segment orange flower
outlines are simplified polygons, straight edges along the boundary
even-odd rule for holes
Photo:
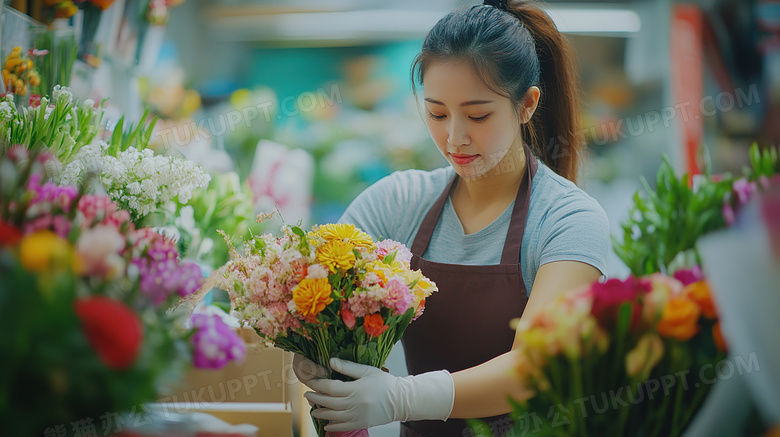
[[[371,314],[364,317],[364,328],[367,334],[373,337],[378,337],[387,330],[390,326],[385,325],[382,316],[379,314]]]
[[[703,316],[709,319],[713,319],[717,317],[717,313],[715,305],[712,299],[709,287],[707,281],[700,281],[689,284],[683,291],[684,295],[697,304],[699,307]]]
[[[698,320],[700,313],[699,305],[685,298],[679,297],[669,300],[664,307],[660,320],[656,326],[658,333],[665,337],[674,338],[680,341],[686,341],[693,337],[698,331]]]
[[[113,4],[114,0],[90,0],[90,2],[102,10],[105,10]]]
[[[293,291],[293,300],[299,313],[308,318],[316,317],[329,304],[334,301],[331,297],[332,288],[327,278],[320,278],[316,279],[303,279]]]
[[[722,352],[726,352],[728,348],[722,333],[720,326],[720,322],[718,322],[713,325],[712,332],[714,342],[718,350]]]

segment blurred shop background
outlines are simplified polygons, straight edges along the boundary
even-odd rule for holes
[[[390,172],[411,168],[432,169],[447,164],[434,147],[410,89],[410,66],[427,31],[448,11],[476,3],[462,0],[88,0],[81,2],[53,0],[4,0],[0,57],[5,61],[17,46],[34,59],[44,49],[50,62],[41,64],[40,76],[51,85],[68,80],[78,98],[108,99],[109,115],[126,114],[128,121],[139,123],[146,110],[158,118],[155,146],[184,154],[216,174],[235,172],[251,191],[256,212],[278,208],[287,222],[302,221],[304,225],[336,221],[355,195]],[[756,142],[761,146],[780,144],[780,0],[618,0],[593,2],[568,0],[543,3],[561,31],[567,33],[576,47],[582,82],[584,134],[589,146],[580,185],[604,206],[616,236],[644,176],[651,186],[665,154],[678,172],[737,172],[748,163],[748,147]],[[610,258],[609,276],[625,276],[629,271],[616,256]],[[3,71],[5,88],[19,87],[12,70]],[[372,430],[372,435],[397,435],[397,424]],[[403,358],[393,354],[389,367],[396,373],[403,373]]]

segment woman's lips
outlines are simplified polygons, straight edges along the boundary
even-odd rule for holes
[[[456,154],[450,153],[450,155],[455,163],[461,165],[466,165],[472,162],[477,159],[480,155],[476,155]]]

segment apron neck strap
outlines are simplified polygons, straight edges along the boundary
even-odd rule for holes
[[[501,264],[517,264],[528,211],[530,203],[531,183],[538,167],[538,161],[527,145],[523,145],[526,157],[526,172],[517,194],[507,235],[501,258]],[[411,249],[412,253],[421,257],[429,245],[434,230],[445,203],[458,178],[456,173],[428,212],[419,228]]]

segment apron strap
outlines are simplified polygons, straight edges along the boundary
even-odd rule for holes
[[[412,247],[411,252],[421,257],[427,248],[432,237],[432,235],[447,198],[457,178],[457,172],[455,174],[434,204],[429,210],[419,228]]]
[[[524,233],[528,212],[530,206],[531,188],[532,180],[536,172],[538,165],[537,159],[527,146],[524,146],[526,158],[526,172],[519,188],[514,205],[510,223],[503,250],[501,260],[501,264],[516,264],[518,263],[522,240]]]
[[[517,264],[528,211],[530,203],[531,181],[538,167],[538,161],[527,145],[524,145],[524,152],[526,156],[526,173],[516,196],[510,223],[501,258],[501,264]],[[445,203],[458,177],[457,172],[453,177],[429,210],[419,228],[411,249],[412,254],[422,257],[429,244],[434,230]]]

